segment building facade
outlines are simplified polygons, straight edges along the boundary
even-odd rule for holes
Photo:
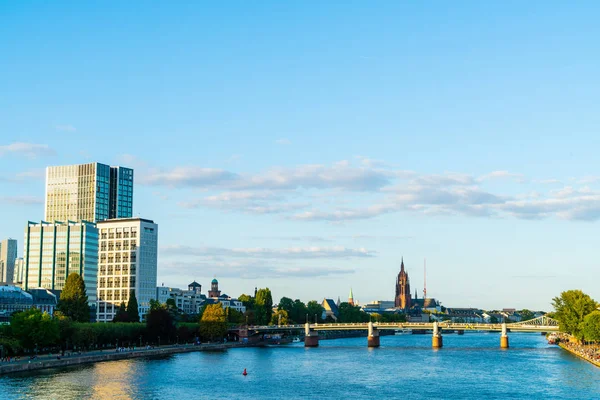
[[[45,221],[79,221],[83,220],[95,222],[113,218],[127,218],[132,216],[133,192],[133,170],[125,167],[112,167],[99,163],[47,167],[46,174]]]
[[[149,310],[151,299],[157,298],[157,260],[158,238],[158,225],[151,220],[136,218],[127,218],[101,221],[97,225],[100,236],[99,242],[98,281],[98,298],[97,321],[102,322],[112,321],[122,301],[127,304],[131,294],[135,294],[138,304],[138,310],[140,317],[144,319]]]
[[[17,257],[17,241],[13,239],[6,239],[0,242],[0,282],[8,283],[12,283],[14,279],[14,273],[15,261]]]
[[[98,265],[98,231],[94,223],[84,221],[64,223],[60,222],[50,223],[44,221],[40,222],[29,222],[25,230],[24,253],[24,273],[22,286],[25,290],[37,288],[43,288],[53,290],[63,290],[67,276],[71,273],[77,273],[83,278],[86,288],[89,304],[95,313]]]
[[[395,307],[407,310],[411,308],[411,300],[410,283],[408,275],[405,270],[403,259],[401,263],[401,268],[396,281],[395,302]]]
[[[15,262],[13,278],[13,283],[17,286],[21,287],[24,283],[25,269],[25,265],[24,258],[16,258]]]

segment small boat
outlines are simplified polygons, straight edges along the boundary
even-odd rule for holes
[[[412,329],[408,328],[404,328],[400,329],[396,329],[394,332],[395,335],[399,335],[412,334]]]

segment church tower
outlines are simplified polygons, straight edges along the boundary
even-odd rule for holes
[[[395,307],[400,308],[407,310],[411,307],[411,302],[410,283],[408,275],[405,270],[404,266],[403,259],[402,259],[400,271],[397,278],[396,286]]]

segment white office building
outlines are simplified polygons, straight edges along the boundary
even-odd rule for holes
[[[138,304],[140,317],[144,319],[149,310],[149,301],[156,298],[158,231],[158,225],[151,220],[136,218],[125,218],[100,221],[97,225],[99,233],[98,272],[98,296],[97,321],[102,322],[112,321],[121,303],[127,303],[132,292],[136,297]]]

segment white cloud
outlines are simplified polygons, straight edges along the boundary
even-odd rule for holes
[[[351,274],[355,272],[353,268],[324,266],[317,267],[313,266],[276,266],[259,262],[218,261],[200,262],[161,262],[159,268],[161,272],[171,273],[176,270],[178,275],[189,275],[192,279],[198,275],[211,276],[208,272],[218,273],[219,277],[235,278],[242,279],[264,279],[295,278],[312,278],[345,275]]]
[[[275,141],[276,144],[283,145],[290,145],[292,143],[289,139],[285,138],[280,138]]]
[[[278,249],[260,248],[233,248],[207,247],[195,247],[176,245],[161,247],[161,255],[182,257],[183,256],[218,257],[251,258],[274,259],[325,259],[366,258],[375,257],[376,252],[363,248],[352,249],[341,246],[323,247],[314,246],[308,247],[291,247]]]
[[[8,154],[23,155],[29,158],[36,158],[40,156],[45,156],[54,155],[55,151],[45,144],[39,144],[20,142],[17,142],[6,145],[0,146],[0,156]]]

